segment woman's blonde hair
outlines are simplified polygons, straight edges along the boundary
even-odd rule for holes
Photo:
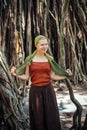
[[[35,37],[35,41],[34,42],[36,47],[36,43],[37,44],[39,40],[44,39],[46,39],[46,37],[42,35],[39,35]]]

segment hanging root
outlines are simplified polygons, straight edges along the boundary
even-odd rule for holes
[[[78,99],[75,99],[73,92],[72,86],[69,79],[67,77],[66,81],[69,92],[70,96],[70,98],[75,105],[77,109],[74,114],[73,117],[73,126],[68,130],[74,130],[72,129],[77,130],[81,130],[81,118],[82,112],[82,108],[81,104],[76,100]]]

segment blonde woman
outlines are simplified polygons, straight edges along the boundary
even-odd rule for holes
[[[49,54],[47,54],[48,46],[48,41],[46,37],[42,35],[38,35],[35,39],[35,45],[36,49],[34,53],[27,57],[24,64],[18,68],[12,67],[11,71],[12,75],[13,75],[23,80],[24,80],[28,81],[30,77],[31,81],[31,87],[29,93],[29,106],[30,122],[30,126],[31,130],[62,130],[60,120],[58,107],[54,90],[51,83],[52,80],[63,80],[67,77],[72,75],[71,71],[69,69],[66,71],[62,70],[57,64]]]

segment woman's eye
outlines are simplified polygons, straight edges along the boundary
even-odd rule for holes
[[[41,44],[41,46],[44,46],[44,44]]]
[[[47,46],[49,44],[47,43],[43,43],[45,44],[41,44],[41,46]]]

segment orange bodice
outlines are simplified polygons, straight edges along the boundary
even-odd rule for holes
[[[51,81],[50,77],[51,67],[49,62],[31,62],[30,66],[29,67],[29,71],[31,79],[31,82],[32,86],[43,86],[49,84]]]

